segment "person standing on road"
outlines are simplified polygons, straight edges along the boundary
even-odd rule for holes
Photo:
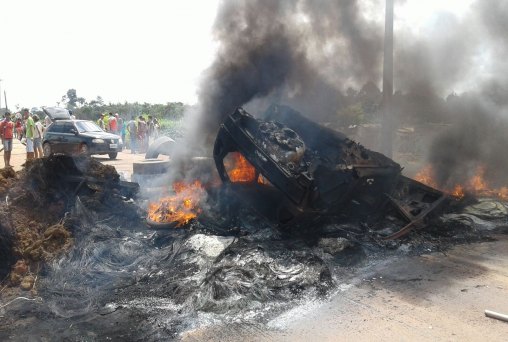
[[[130,144],[131,154],[135,154],[136,152],[137,144],[137,133],[138,135],[137,129],[137,125],[136,123],[135,116],[131,116],[131,120],[128,122],[127,127],[127,131],[129,132],[130,138]]]
[[[122,151],[124,148],[126,143],[125,139],[126,133],[126,125],[123,118],[117,113],[115,115],[117,118],[118,129],[120,136],[121,134],[122,142]]]
[[[42,158],[43,156],[42,141],[44,130],[44,128],[37,115],[33,114],[33,119],[35,123],[34,142],[34,146],[35,158]]]
[[[101,113],[98,120],[97,119],[97,123],[102,130],[105,130],[103,118],[104,116],[105,115]]]
[[[147,123],[148,129],[148,136],[147,138],[149,144],[150,140],[151,139],[152,139],[154,135],[154,124],[153,117],[150,115],[149,114]]]
[[[17,118],[16,121],[15,125],[15,129],[17,134],[17,139],[21,141],[21,140],[23,137],[23,127],[21,118]]]
[[[154,130],[153,134],[154,136],[154,140],[155,140],[159,137],[159,133],[160,125],[157,118],[155,118],[153,119],[154,125]]]
[[[109,115],[109,132],[114,133],[112,134],[117,134],[118,126],[117,118],[114,116],[112,112],[110,112]]]
[[[6,168],[11,167],[10,162],[11,153],[13,145],[13,134],[15,126],[13,122],[12,122],[10,118],[11,116],[9,112],[5,112],[5,118],[0,124],[0,134],[3,146],[4,152],[4,163]]]
[[[109,120],[111,112],[108,116],[107,112],[105,115],[104,113],[102,117],[104,130],[107,132],[110,132]]]
[[[147,133],[148,131],[146,122],[143,116],[139,116],[138,127],[138,132],[139,150],[141,153],[146,152],[147,140]]]
[[[34,139],[33,141],[35,134],[35,123],[28,109],[25,109],[24,112],[25,123],[26,133],[25,132],[26,142],[27,160],[31,160],[34,159]]]

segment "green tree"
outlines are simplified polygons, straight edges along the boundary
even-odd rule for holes
[[[62,95],[62,100],[61,98],[62,103],[66,104],[67,109],[74,110],[76,107],[85,105],[86,99],[82,97],[78,97],[75,89],[69,89],[63,97]]]

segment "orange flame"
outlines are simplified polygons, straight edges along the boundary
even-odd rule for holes
[[[197,217],[201,210],[199,206],[200,202],[204,199],[206,193],[200,182],[196,180],[192,183],[188,184],[181,182],[177,182],[173,184],[173,188],[175,195],[162,198],[156,203],[150,203],[148,207],[148,218],[152,221],[159,223],[167,223],[176,222],[176,226],[180,227],[186,224],[191,220]]]
[[[457,199],[461,199],[465,196],[464,187],[459,184],[458,186],[457,184],[451,193],[451,195],[457,198]]]
[[[241,153],[237,152],[231,152],[225,160],[224,163],[231,182],[238,183],[245,183],[252,182],[256,180],[256,170]]]
[[[484,177],[486,168],[483,166],[478,167],[474,176],[470,178],[466,184],[456,184],[453,188],[447,189],[442,189],[442,191],[446,192],[458,199],[464,198],[466,192],[479,196],[495,197],[504,200],[508,200],[508,187],[502,187],[498,189],[490,187]],[[438,188],[434,173],[433,167],[429,165],[425,167],[415,176],[415,180],[432,187]]]
[[[431,165],[427,165],[415,175],[414,179],[419,182],[427,185],[434,188],[438,188],[437,182],[435,180],[434,171]]]
[[[485,168],[486,167],[478,167],[477,170],[476,174],[473,176],[469,182],[470,188],[476,192],[481,192],[488,191],[488,187],[486,182],[484,178]]]
[[[267,185],[271,185],[270,181],[265,177],[261,174],[259,174],[257,181],[258,184]]]

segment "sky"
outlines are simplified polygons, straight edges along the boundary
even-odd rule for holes
[[[218,4],[218,0],[161,0],[134,1],[130,0],[43,0],[0,0],[0,42],[3,52],[0,56],[0,75],[2,92],[6,88],[9,107],[19,104],[28,107],[56,104],[70,87],[76,89],[78,95],[90,100],[99,95],[107,102],[137,101],[141,102],[162,103],[177,101],[192,103],[196,101],[195,93],[201,72],[212,62],[216,45],[212,40],[211,29]]]
[[[0,43],[2,47],[0,57],[0,85],[2,92],[6,89],[9,108],[55,105],[70,87],[76,89],[78,96],[91,100],[100,95],[106,102],[136,102],[163,103],[176,101],[192,104],[197,101],[196,93],[202,72],[212,63],[219,43],[213,40],[212,28],[220,0],[146,0],[142,1],[124,0],[0,0]],[[432,22],[433,16],[440,11],[448,11],[461,16],[467,12],[471,0],[397,0],[395,27],[416,31],[424,31]],[[385,14],[376,7],[370,15],[381,21]]]

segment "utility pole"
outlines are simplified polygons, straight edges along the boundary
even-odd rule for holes
[[[384,154],[391,158],[393,157],[393,143],[395,126],[394,123],[392,97],[393,99],[393,32],[394,10],[394,0],[386,0],[385,19],[384,57],[383,72],[383,89],[382,110],[381,145]]]
[[[7,113],[8,109],[6,94],[6,91],[4,90],[5,107]],[[1,93],[0,96],[1,98]]]

